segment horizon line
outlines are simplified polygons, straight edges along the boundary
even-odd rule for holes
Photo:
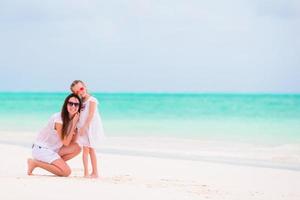
[[[261,92],[254,92],[238,91],[232,92],[234,91],[202,91],[204,92],[196,91],[91,91],[90,94],[96,93],[101,94],[229,94],[237,94],[241,95],[245,94],[245,95],[249,94],[256,95],[300,95],[300,92],[271,92],[267,91]],[[62,94],[69,93],[71,92],[61,91],[0,91],[0,93],[60,93]]]

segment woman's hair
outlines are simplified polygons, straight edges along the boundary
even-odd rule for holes
[[[77,99],[78,99],[79,103],[78,112],[80,113],[81,108],[82,106],[82,102],[79,96],[75,94],[71,93],[73,94],[68,95],[65,99],[61,112],[61,116],[63,124],[62,125],[62,132],[61,139],[64,139],[69,133],[69,129],[71,128],[72,124],[70,123],[72,119],[72,118],[69,117],[69,113],[67,108],[69,99],[73,97]]]
[[[75,80],[71,83],[70,88],[70,89],[73,93],[72,87],[73,88],[76,84],[81,83],[85,86],[85,83],[83,81],[79,80]]]

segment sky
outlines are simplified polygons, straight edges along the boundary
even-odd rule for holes
[[[208,92],[300,93],[300,0],[214,0],[210,1],[196,0],[131,0],[127,1],[75,0],[53,0],[49,1],[29,0],[0,0],[0,91],[68,91],[70,83],[77,78],[86,82],[89,89],[96,92]]]

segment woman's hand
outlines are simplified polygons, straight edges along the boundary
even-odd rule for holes
[[[77,123],[79,120],[79,116],[80,118],[78,111],[74,116],[72,120],[73,120],[74,123]]]

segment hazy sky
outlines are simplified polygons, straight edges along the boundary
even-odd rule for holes
[[[1,80],[0,91],[67,91],[72,80],[81,79],[87,82],[90,89],[94,91],[119,91],[136,92],[140,91],[171,92],[300,92],[300,0],[221,0],[217,1],[189,0],[131,0],[127,1],[75,0],[53,0],[49,1],[31,0],[0,0],[0,76]]]

